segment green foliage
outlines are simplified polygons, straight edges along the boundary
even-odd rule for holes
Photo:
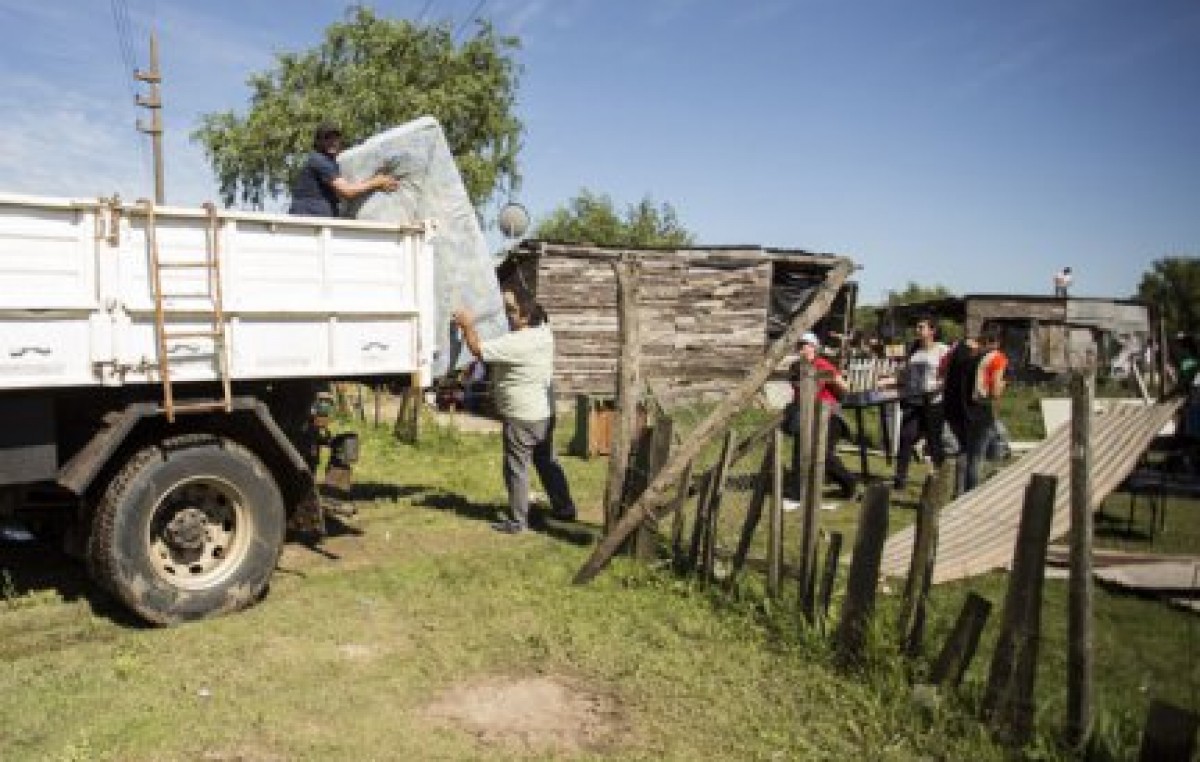
[[[1155,307],[1163,318],[1169,336],[1181,332],[1193,334],[1200,332],[1200,258],[1180,256],[1163,258],[1153,262],[1149,270],[1144,273],[1136,294],[1137,298],[1146,304]]]
[[[418,26],[407,20],[381,18],[366,6],[350,7],[345,21],[330,25],[321,44],[310,50],[277,54],[275,69],[250,75],[251,103],[245,116],[230,111],[206,114],[191,137],[202,144],[218,178],[222,200],[229,206],[239,201],[255,209],[286,191],[309,150],[315,126],[328,121],[340,126],[349,144],[422,115],[432,115],[440,121],[473,203],[482,204],[500,189],[519,186],[517,158],[523,126],[513,112],[519,69],[510,56],[520,46],[517,37],[498,36],[488,22],[481,22],[474,36],[455,44],[451,25]]]
[[[943,285],[924,286],[910,280],[901,291],[889,290],[886,306],[905,305],[953,297],[953,293]]]
[[[679,221],[673,207],[667,202],[657,205],[647,196],[638,203],[627,207],[623,216],[618,214],[610,197],[583,188],[579,195],[554,211],[536,227],[534,238],[566,243],[584,243],[609,246],[658,247],[689,246],[693,241],[693,236]]]
[[[902,290],[889,290],[887,298],[883,305],[860,305],[855,309],[854,326],[868,335],[878,333],[880,325],[880,312],[882,308],[919,303],[948,298],[952,298],[956,295],[941,284],[924,286],[910,280]],[[944,338],[955,333],[952,322],[939,320],[939,330]],[[908,326],[895,326],[902,332],[906,330]]]
[[[859,305],[855,307],[854,313],[853,326],[857,329],[868,335],[873,335],[877,333],[879,324],[878,307],[874,305]]]

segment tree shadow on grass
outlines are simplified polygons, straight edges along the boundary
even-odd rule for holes
[[[106,618],[120,626],[132,629],[149,629],[153,626],[144,622],[93,582],[82,560],[70,556],[61,550],[53,540],[36,540],[29,542],[0,544],[0,569],[3,573],[3,598],[12,608],[22,608],[23,600],[51,590],[65,603],[86,602],[93,615]]]
[[[390,483],[374,482],[355,482],[350,489],[350,499],[357,501],[388,500],[396,501],[409,498],[429,492],[431,488],[424,485],[399,485]]]
[[[452,511],[455,515],[472,520],[494,522],[506,517],[506,506],[489,503],[474,502],[459,494],[446,492],[432,492],[412,502],[414,506],[444,511]],[[553,519],[545,508],[534,506],[530,510],[530,526],[531,530],[574,545],[585,546],[593,544],[597,537],[597,527],[580,522],[569,522]]]

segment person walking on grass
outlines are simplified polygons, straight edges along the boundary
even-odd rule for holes
[[[845,430],[845,423],[837,413],[838,401],[848,390],[846,382],[835,366],[820,355],[820,341],[814,333],[806,332],[799,340],[800,359],[794,362],[789,373],[794,395],[798,393],[801,373],[810,366],[818,375],[817,402],[832,407],[826,438],[825,463],[826,479],[837,483],[840,489],[839,496],[847,500],[856,494],[857,478],[843,463],[837,453],[837,445]],[[793,436],[805,422],[798,420],[798,405],[794,401],[785,415],[784,430]]]
[[[494,405],[503,422],[503,475],[508,496],[509,517],[491,524],[492,529],[508,534],[519,534],[529,527],[529,465],[532,460],[551,503],[551,517],[568,522],[576,518],[576,510],[565,474],[554,453],[553,436],[555,422],[552,386],[554,349],[554,338],[544,312],[527,293],[506,290],[503,301],[511,332],[493,339],[480,340],[473,313],[463,307],[455,311],[453,317],[462,332],[464,344],[479,359],[487,364],[492,379]]]
[[[995,401],[1002,396],[1006,388],[1005,375],[1008,359],[1000,349],[998,335],[989,331],[974,339],[965,339],[959,342],[947,357],[944,379],[943,401],[946,420],[959,444],[959,453],[956,470],[956,496],[974,489],[979,484],[981,467],[996,432]]]
[[[908,357],[902,385],[902,411],[894,486],[898,491],[906,488],[909,467],[917,441],[923,437],[926,441],[931,460],[935,467],[944,462],[943,436],[944,420],[940,374],[943,361],[949,351],[948,346],[938,340],[936,324],[932,317],[923,316],[914,324],[917,340]]]

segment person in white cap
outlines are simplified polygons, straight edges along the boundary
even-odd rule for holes
[[[837,454],[837,445],[845,430],[845,423],[837,413],[838,399],[848,391],[848,387],[837,367],[820,355],[820,341],[814,333],[806,332],[799,340],[800,359],[791,366],[789,375],[795,394],[799,392],[799,381],[802,371],[810,366],[818,373],[817,403],[832,406],[826,438],[825,465],[825,479],[838,483],[841,498],[851,498],[856,494],[857,478],[842,462]],[[794,403],[784,425],[790,434],[797,431],[802,422],[796,419],[798,408]]]

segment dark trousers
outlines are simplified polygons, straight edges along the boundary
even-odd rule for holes
[[[858,479],[855,474],[848,469],[841,460],[837,453],[837,447],[840,441],[847,432],[847,426],[844,420],[838,415],[834,414],[829,417],[829,422],[826,438],[825,467],[826,482],[831,481],[837,483],[843,496],[848,497],[853,496]]]
[[[959,444],[959,451],[956,463],[956,496],[973,490],[979,484],[981,466],[986,457],[987,449],[994,433],[994,424],[991,418],[985,420],[947,421]]]
[[[845,422],[837,413],[830,414],[826,437],[825,462],[825,481],[837,483],[845,497],[853,495],[858,480],[856,475],[844,465],[837,453],[837,447],[840,440],[848,434],[848,428]],[[788,435],[795,436],[801,424],[798,408],[795,403],[789,403],[785,410],[781,428]]]
[[[944,412],[942,404],[925,404],[904,406],[900,427],[895,478],[897,482],[907,481],[908,470],[917,441],[924,437],[934,466],[940,466],[944,460],[943,434],[944,422]]]
[[[554,454],[553,437],[555,418],[551,417],[540,421],[527,421],[505,418],[503,428],[504,455],[503,462],[503,474],[509,500],[509,507],[512,520],[523,526],[528,526],[529,500],[529,465],[532,461],[550,501],[551,508],[556,511],[571,511],[574,507],[565,473]]]

